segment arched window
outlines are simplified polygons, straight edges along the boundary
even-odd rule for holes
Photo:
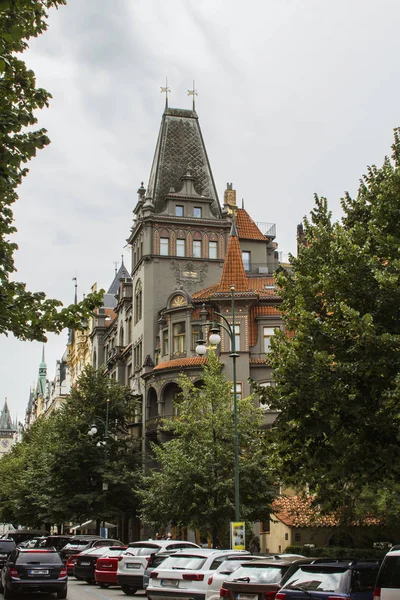
[[[192,256],[196,258],[201,258],[202,256],[202,236],[200,232],[196,232],[193,234],[192,251]]]
[[[159,252],[161,256],[168,256],[170,253],[170,235],[168,230],[163,228],[160,232],[160,252]]]
[[[138,280],[138,281],[135,288],[135,323],[137,323],[142,317],[142,285],[141,280]]]

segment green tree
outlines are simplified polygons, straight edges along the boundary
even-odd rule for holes
[[[257,390],[263,401],[280,411],[274,427],[274,460],[283,481],[301,488],[307,486],[318,502],[328,510],[333,508],[349,519],[371,509],[371,492],[382,497],[372,507],[377,511],[384,505],[400,475],[400,231],[400,147],[399,130],[395,130],[392,160],[386,158],[382,167],[371,166],[362,180],[355,200],[348,195],[341,201],[344,215],[340,222],[333,222],[325,199],[316,197],[316,205],[309,219],[303,220],[307,245],[300,248],[297,259],[292,258],[293,276],[283,271],[278,277],[286,331],[275,334],[269,359],[277,386]]]
[[[87,317],[95,307],[101,304],[102,292],[89,294],[82,303],[63,308],[59,300],[47,299],[43,292],[29,292],[24,283],[13,280],[15,271],[14,256],[17,246],[11,239],[15,230],[12,207],[18,196],[16,190],[28,172],[26,165],[36,152],[50,143],[45,129],[32,129],[37,122],[35,111],[47,106],[51,96],[46,90],[36,87],[35,75],[19,56],[28,48],[28,40],[41,34],[47,29],[48,9],[66,4],[66,0],[0,0],[0,333],[5,334],[12,332],[18,339],[46,341],[46,331],[59,332],[66,327],[79,328],[82,320]]]
[[[142,503],[141,514],[143,520],[155,527],[171,523],[200,530],[205,534],[210,534],[215,542],[229,531],[229,522],[234,520],[234,462],[232,385],[221,372],[221,365],[214,353],[210,353],[204,371],[203,386],[199,388],[184,374],[178,380],[182,391],[176,403],[179,417],[164,420],[162,429],[174,437],[161,445],[152,444],[156,464],[153,468],[149,467],[143,477]],[[262,428],[262,411],[254,407],[253,398],[238,400],[238,421],[240,456],[239,463],[240,485],[240,503],[241,519],[251,521],[268,518],[270,506],[275,492],[268,463],[268,447],[266,430]]]
[[[136,473],[140,463],[139,443],[137,439],[128,435],[128,425],[132,420],[137,407],[129,389],[110,379],[104,371],[86,367],[78,379],[78,384],[64,404],[48,418],[42,417],[27,430],[22,441],[0,462],[0,478],[4,483],[0,490],[0,520],[27,525],[36,525],[43,523],[79,522],[90,519],[109,520],[124,516],[128,518],[136,516],[137,499],[136,495],[137,479]],[[109,415],[109,423],[106,455],[104,443],[107,403]],[[91,437],[88,432],[94,422],[99,432]],[[103,484],[107,484],[109,489],[105,490]]]

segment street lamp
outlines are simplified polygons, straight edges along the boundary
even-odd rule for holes
[[[101,423],[104,428],[104,439],[97,442],[96,447],[104,447],[104,460],[105,468],[107,467],[108,449],[108,440],[109,418],[109,399],[107,399],[106,404],[106,416],[105,421],[99,417],[95,415],[95,422],[91,426],[88,432],[88,436],[94,437],[98,433],[98,429],[96,423],[97,422]],[[102,488],[104,492],[108,490],[108,483],[103,481]],[[104,496],[104,511],[106,507],[106,500]],[[103,528],[105,529],[106,522],[103,519]]]
[[[233,405],[234,417],[234,475],[235,517],[236,523],[240,521],[239,481],[239,455],[238,432],[238,418],[237,395],[236,364],[236,360],[239,355],[236,351],[235,338],[235,312],[234,301],[235,285],[230,285],[231,297],[232,326],[225,317],[225,316],[215,311],[213,312],[226,323],[203,323],[211,325],[209,340],[211,345],[216,346],[221,342],[220,328],[224,329],[227,333],[230,339],[231,345],[231,351],[229,355],[232,359],[233,369],[233,379],[234,401]],[[206,354],[207,350],[204,340],[198,340],[198,344],[196,347],[196,353],[202,356]],[[201,315],[206,317],[208,313],[203,304],[203,308],[200,312]]]

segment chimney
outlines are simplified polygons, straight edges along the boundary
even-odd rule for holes
[[[232,183],[227,183],[227,188],[224,193],[224,206],[225,210],[228,209],[236,208],[236,190],[232,189]]]

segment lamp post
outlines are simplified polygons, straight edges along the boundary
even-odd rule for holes
[[[235,521],[240,522],[239,481],[239,454],[238,431],[238,418],[237,395],[236,360],[239,355],[236,351],[235,336],[235,308],[234,304],[235,296],[235,285],[230,285],[231,297],[231,302],[232,324],[220,313],[215,311],[213,312],[225,322],[223,323],[219,322],[207,323],[205,321],[204,325],[209,324],[211,325],[209,340],[210,344],[217,346],[221,341],[221,337],[219,334],[220,328],[224,329],[227,333],[230,339],[231,345],[231,351],[229,355],[232,359],[233,375],[233,386],[234,398],[233,402],[234,422],[234,491],[235,513]],[[196,353],[200,355],[205,355],[207,351],[204,340],[198,340],[198,344],[196,347]],[[203,308],[199,313],[206,317],[208,314],[203,304]]]
[[[104,460],[105,468],[107,467],[108,449],[108,440],[109,418],[109,399],[107,399],[106,404],[106,416],[105,421],[96,415],[95,420],[99,422],[103,425],[104,429],[104,439],[98,441],[96,445],[99,447],[104,446]],[[98,429],[95,421],[91,426],[88,432],[88,436],[94,437],[98,433]],[[108,489],[108,483],[103,481],[102,489],[105,493]],[[106,507],[106,500],[104,496],[104,511]],[[105,530],[105,520],[103,520],[103,527]]]

